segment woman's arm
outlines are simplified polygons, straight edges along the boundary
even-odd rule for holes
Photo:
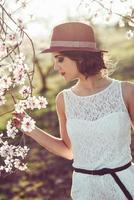
[[[126,104],[126,105],[128,109],[129,114],[131,119],[132,125],[133,130],[134,128],[134,84],[129,82],[124,82],[123,85],[123,94]]]
[[[60,134],[61,138],[56,138],[58,137],[53,136],[42,130],[37,127],[31,132],[30,133],[26,133],[26,135],[30,136],[32,138],[42,146],[48,150],[49,151],[55,154],[70,160],[74,159],[73,158],[73,156],[71,148],[71,144],[67,133],[66,126],[66,119],[64,109],[64,103],[63,94],[61,93],[59,93],[56,98],[56,106],[59,122],[60,130]]]

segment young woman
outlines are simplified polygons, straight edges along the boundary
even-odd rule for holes
[[[134,164],[133,166],[130,147],[131,139],[131,128],[134,127],[134,84],[124,81],[123,82],[110,78],[106,73],[107,67],[103,59],[103,50],[97,49],[93,30],[91,26],[78,22],[69,22],[54,27],[50,48],[43,50],[43,53],[51,52],[53,54],[54,62],[54,69],[68,81],[77,80],[76,84],[70,88],[62,91],[56,96],[56,106],[59,120],[60,130],[60,139],[50,135],[37,127],[31,132],[26,134],[35,140],[46,149],[53,153],[68,159],[73,159],[73,167],[74,169],[72,183],[71,196],[73,200],[130,200],[134,199]]]

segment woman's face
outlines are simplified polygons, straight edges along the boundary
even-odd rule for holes
[[[54,54],[53,52],[54,64],[54,70],[58,71],[58,73],[64,77],[66,81],[69,81],[74,80],[78,78],[79,78],[80,73],[79,72],[77,68],[76,62],[65,56],[57,52],[55,52]]]

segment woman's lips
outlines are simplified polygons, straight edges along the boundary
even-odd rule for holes
[[[59,73],[63,76],[65,75],[65,72],[63,72]]]

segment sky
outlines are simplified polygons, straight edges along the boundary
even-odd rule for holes
[[[27,26],[27,30],[32,36],[43,35],[45,36],[50,35],[50,31],[56,25],[66,21],[67,16],[69,16],[74,19],[82,21],[86,16],[86,18],[90,17],[91,14],[95,14],[97,12],[98,17],[94,20],[95,25],[96,24],[103,24],[101,25],[108,24],[106,25],[113,24],[120,19],[118,15],[113,15],[110,21],[106,21],[105,18],[108,18],[101,7],[97,6],[99,5],[95,3],[89,3],[93,0],[39,0],[20,0],[18,1],[23,2],[28,1],[27,5],[25,9],[21,9],[16,12],[15,12],[14,16],[22,18],[25,24],[26,22]],[[130,11],[129,7],[130,5],[134,7],[134,0],[98,0],[100,2],[104,2],[105,7],[109,7],[110,6],[110,2],[112,1],[112,10],[115,12],[123,14],[123,15],[127,13],[127,15]],[[8,1],[8,7],[10,7],[10,9],[15,10],[19,5],[20,4],[12,3],[16,1],[17,0],[6,0],[7,3]],[[31,19],[30,16],[34,16]]]
[[[22,18],[24,22],[30,21],[29,20],[29,16],[33,15],[32,22],[31,20],[29,24],[28,22],[27,30],[30,31],[33,36],[37,34],[46,34],[50,31],[44,31],[43,22],[44,20],[44,24],[46,23],[49,28],[50,28],[56,25],[57,24],[61,23],[66,20],[67,13],[71,16],[73,17],[77,15],[79,15],[77,11],[79,11],[77,9],[80,2],[80,0],[55,0],[57,1],[51,0],[30,0],[25,9],[21,9],[14,13],[14,16],[17,17]],[[14,0],[7,0],[8,2],[8,7],[12,10],[16,10],[17,7],[19,7],[19,4],[12,3],[16,1]],[[34,31],[31,30],[35,29],[34,30]]]

